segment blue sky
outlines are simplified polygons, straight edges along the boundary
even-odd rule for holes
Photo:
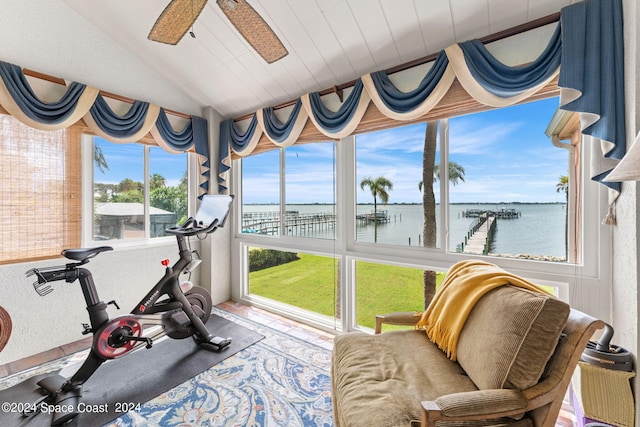
[[[127,177],[136,181],[143,182],[144,178],[143,159],[143,146],[139,144],[117,144],[108,142],[96,136],[94,143],[101,147],[110,168],[104,174],[94,167],[94,182],[117,184]],[[157,147],[151,147],[150,154],[150,174],[158,173],[165,178],[167,186],[177,186],[187,168],[186,155],[170,154]]]
[[[465,181],[450,187],[450,201],[454,203],[473,202],[563,202],[565,195],[555,192],[560,176],[568,174],[568,152],[553,146],[544,132],[558,106],[558,98],[554,98],[497,110],[449,119],[450,158],[465,168]],[[422,197],[417,185],[422,180],[422,155],[425,125],[418,124],[356,136],[357,185],[366,175],[374,178],[381,176],[388,178],[394,186],[390,193],[389,203],[421,203]],[[304,144],[287,148],[287,192],[287,203],[333,203],[333,144]],[[243,175],[244,203],[278,203],[278,155],[276,150],[244,159]],[[358,186],[356,194],[359,203],[373,203],[369,190],[362,191]],[[437,199],[440,186],[435,185]]]

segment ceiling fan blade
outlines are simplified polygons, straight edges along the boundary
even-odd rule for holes
[[[149,40],[155,41],[172,45],[176,45],[191,27],[200,14],[208,0],[172,0],[163,11],[152,28],[148,36]]]
[[[217,3],[229,20],[237,30],[245,39],[267,63],[272,63],[286,56],[288,52],[278,37],[264,20],[246,0],[217,0]]]

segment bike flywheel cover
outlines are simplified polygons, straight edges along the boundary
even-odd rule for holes
[[[132,336],[140,337],[142,332],[142,327],[136,318],[132,316],[123,316],[111,320],[102,328],[98,332],[95,342],[95,352],[101,357],[105,359],[112,359],[123,356],[135,347],[140,342],[130,340],[114,345],[114,338],[123,331]]]

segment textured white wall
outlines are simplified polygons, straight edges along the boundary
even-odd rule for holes
[[[146,66],[125,49],[117,45],[94,26],[86,21],[60,0],[3,0],[0,16],[0,38],[2,45],[0,52],[0,60],[50,75],[87,84],[112,93],[157,104],[163,107],[191,114],[201,114],[201,108],[194,101]]]

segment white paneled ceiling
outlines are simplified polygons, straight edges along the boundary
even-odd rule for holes
[[[170,0],[63,0],[72,8],[201,106],[210,106],[226,117],[235,117],[297,98],[305,93],[322,90],[350,81],[366,73],[392,67],[437,52],[452,43],[481,37],[558,12],[563,7],[578,0],[247,0],[271,27],[289,51],[289,56],[268,65],[236,31],[214,0],[209,1],[193,28],[196,38],[186,35],[175,47],[147,40],[149,30]]]

